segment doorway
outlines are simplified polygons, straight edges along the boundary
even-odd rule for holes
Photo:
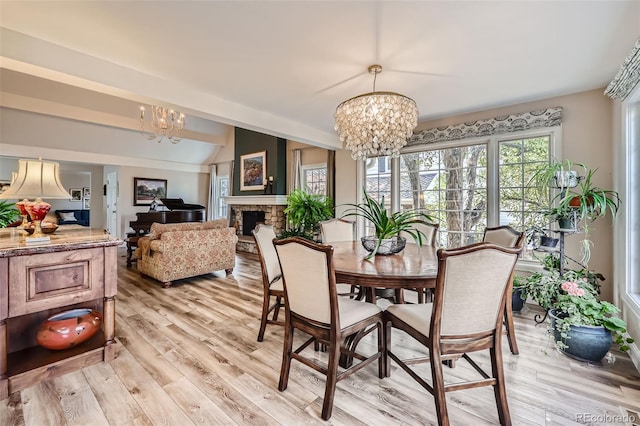
[[[118,204],[118,173],[114,171],[108,173],[106,179],[106,194],[107,231],[110,235],[118,237],[117,218]]]

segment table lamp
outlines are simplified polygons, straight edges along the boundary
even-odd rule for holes
[[[9,188],[0,195],[4,199],[24,199],[16,204],[22,215],[25,210],[35,223],[35,230],[32,236],[26,239],[45,243],[50,238],[42,233],[41,223],[51,208],[50,204],[42,200],[42,198],[69,198],[69,194],[60,181],[59,172],[59,163],[40,160],[19,160],[19,168],[16,178]],[[36,201],[27,201],[32,197]]]

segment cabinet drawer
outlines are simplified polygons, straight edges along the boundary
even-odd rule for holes
[[[49,309],[53,306],[63,306],[78,303],[103,297],[104,289],[104,256],[102,248],[88,249],[13,257],[9,259],[9,317],[13,317]]]

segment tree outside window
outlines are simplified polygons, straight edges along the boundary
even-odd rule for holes
[[[518,230],[525,231],[535,226],[548,227],[548,221],[541,212],[548,206],[548,202],[541,203],[533,188],[528,186],[529,179],[540,164],[549,162],[551,157],[551,134],[533,137],[508,139],[495,137],[473,144],[463,143],[459,145],[402,154],[400,158],[400,191],[399,198],[401,210],[423,209],[439,221],[439,246],[456,247],[481,241],[487,226],[509,225]],[[390,209],[391,199],[390,170],[379,169],[380,159],[369,159],[366,168],[366,187],[368,194],[379,201],[385,195],[385,203]]]

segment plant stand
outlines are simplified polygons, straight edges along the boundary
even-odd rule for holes
[[[581,263],[565,254],[565,236],[574,234],[578,233],[577,229],[575,228],[577,223],[576,213],[573,211],[573,219],[574,229],[554,229],[549,231],[558,234],[559,238],[559,242],[558,247],[552,250],[546,249],[542,250],[542,251],[554,253],[558,253],[559,261],[558,269],[561,276],[565,273],[565,264],[566,258],[578,264]],[[543,323],[546,319],[548,315],[548,311],[543,315],[538,314],[534,316],[534,321],[538,324]]]

